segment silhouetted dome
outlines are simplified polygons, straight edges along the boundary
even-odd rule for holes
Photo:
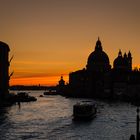
[[[131,60],[132,58],[130,53],[128,53],[128,56],[125,52],[123,57],[121,51],[121,49],[118,54],[118,57],[114,60],[113,65],[114,65],[114,69],[121,70],[131,70],[132,64]]]
[[[98,68],[96,69],[100,68],[101,70],[101,68],[105,70],[107,68],[110,66],[109,61],[109,57],[108,56],[102,49],[101,41],[98,39],[96,43],[95,50],[95,51],[90,54],[88,58],[87,67],[87,69],[92,70]]]
[[[104,51],[95,51],[91,53],[88,58],[88,65],[89,63],[100,64],[109,64],[109,59],[107,55]]]
[[[4,43],[5,42],[0,41],[0,48],[6,48],[9,52],[10,50],[8,44]]]
[[[121,50],[119,50],[118,55],[118,57],[114,60],[113,65],[114,63],[114,68],[122,66],[124,63],[124,61]],[[125,53],[124,56],[125,57],[127,57]]]

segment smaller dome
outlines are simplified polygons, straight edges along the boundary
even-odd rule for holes
[[[120,53],[120,52],[119,50],[118,57],[114,60],[113,65],[114,65],[114,69],[125,70],[126,70],[130,69],[129,60],[129,59],[126,53],[125,52],[123,57],[121,52],[121,56]]]

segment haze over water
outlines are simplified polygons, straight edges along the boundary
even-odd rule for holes
[[[31,91],[30,95],[36,96],[38,100],[37,102],[25,103],[21,103],[21,106],[16,105],[6,108],[0,109],[0,139],[3,140],[43,140],[68,140],[66,139],[75,140],[128,140],[131,134],[135,134],[136,122],[135,124],[136,116],[136,107],[133,106],[127,103],[115,102],[117,103],[110,103],[101,101],[97,101],[98,109],[97,117],[91,121],[87,122],[76,122],[72,121],[72,109],[74,104],[78,101],[83,100],[88,100],[86,99],[73,99],[67,98],[60,96],[50,96],[40,97],[38,96],[44,92],[42,91]]]

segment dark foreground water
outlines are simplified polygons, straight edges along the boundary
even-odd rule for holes
[[[98,107],[98,112],[96,118],[89,122],[72,122],[72,108],[75,103],[82,99],[72,99],[66,98],[59,96],[51,96],[39,97],[40,94],[43,94],[43,91],[34,91],[30,93],[38,98],[37,102],[27,103],[22,103],[20,107],[18,105],[14,105],[8,108],[4,108],[0,110],[0,140],[128,140],[130,135],[135,132],[136,122],[135,124],[136,116],[136,107],[126,103],[110,103],[99,101],[97,101]]]

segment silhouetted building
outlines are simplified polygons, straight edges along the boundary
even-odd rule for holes
[[[89,55],[86,68],[87,73],[86,87],[86,94],[88,94],[88,96],[94,97],[98,96],[102,97],[106,94],[103,94],[103,93],[106,88],[111,88],[107,86],[110,82],[109,76],[110,74],[111,66],[110,64],[108,55],[104,52],[102,46],[101,42],[98,37],[98,39],[95,46],[95,50]]]
[[[9,46],[5,43],[4,42],[0,42],[0,97],[3,97],[7,92],[8,94],[9,82],[9,50],[10,52]]]
[[[92,72],[92,73],[95,72],[106,72],[110,70],[111,69],[111,65],[110,64],[108,55],[103,51],[102,45],[100,39],[99,41],[99,37],[96,43],[95,50],[90,54],[88,58],[87,64],[86,68],[87,66],[87,71]]]
[[[57,92],[60,94],[64,94],[65,90],[65,85],[66,87],[65,82],[63,79],[63,77],[62,75],[58,83],[57,88]]]
[[[136,95],[135,87],[139,92],[140,90],[140,71],[134,72],[136,71],[132,71],[132,56],[130,50],[127,55],[125,52],[123,56],[121,50],[119,52],[117,57],[114,61],[112,69],[111,67],[108,55],[103,51],[102,43],[98,37],[97,43],[96,41],[95,49],[89,56],[87,62],[86,68],[73,72],[72,71],[69,75],[69,84],[67,87],[67,96],[91,97],[110,98],[125,98]]]
[[[61,76],[61,78],[59,82],[59,86],[64,86],[65,85],[65,81],[63,80],[63,76]]]
[[[118,54],[118,56],[114,61],[113,66],[114,64],[114,69],[118,71],[132,71],[132,57],[130,52],[129,50],[128,56],[125,52],[123,56],[122,55],[121,49]]]

